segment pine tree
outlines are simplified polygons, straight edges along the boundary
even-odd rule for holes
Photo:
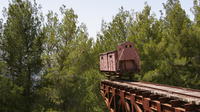
[[[161,41],[165,41],[165,49],[163,54],[164,56],[160,66],[160,71],[162,75],[160,79],[164,83],[175,85],[179,85],[179,86],[184,83],[182,79],[181,81],[181,78],[184,74],[183,69],[184,69],[187,62],[187,54],[183,51],[188,48],[182,49],[187,46],[186,45],[184,42],[185,42],[188,40],[189,36],[188,30],[191,26],[191,23],[185,12],[181,7],[180,2],[177,0],[168,0],[166,4],[164,6],[166,12],[166,16],[164,19],[164,25],[165,29],[163,32],[163,37],[166,37]]]
[[[119,43],[123,43],[123,42],[127,41],[129,31],[128,28],[131,24],[132,18],[130,13],[129,12],[129,11],[124,10],[123,7],[121,7],[116,15],[117,16],[114,16],[112,21],[109,23],[105,23],[107,22],[101,21],[103,22],[101,27],[102,27],[101,31],[97,36],[97,44],[99,44],[99,49],[101,49],[101,52],[109,51],[114,50]]]
[[[42,54],[41,56],[42,60],[42,64],[44,65],[42,69],[42,74],[41,79],[39,82],[38,87],[36,92],[36,96],[38,96],[34,99],[37,99],[34,111],[54,111],[57,105],[55,102],[58,102],[57,98],[60,97],[55,93],[57,93],[55,88],[57,88],[55,83],[56,79],[54,76],[56,71],[56,67],[58,66],[57,57],[58,53],[61,51],[60,46],[60,36],[59,32],[60,26],[60,22],[57,16],[59,16],[55,13],[52,12],[54,11],[49,11],[47,15],[46,16],[47,21],[46,22],[42,29],[43,35],[44,33],[43,49],[44,49]]]
[[[141,68],[142,68],[141,72],[139,76],[140,80],[144,75],[143,80],[153,81],[152,80],[152,78],[150,78],[154,76],[147,76],[148,72],[152,72],[152,71],[156,70],[158,57],[160,51],[157,49],[157,45],[159,42],[161,38],[162,26],[160,21],[156,19],[154,14],[151,13],[151,7],[145,3],[145,5],[144,9],[140,12],[136,13],[136,18],[131,25],[130,29],[129,27],[130,32],[128,40],[133,42],[138,50],[139,54],[141,58]]]
[[[31,111],[32,106],[34,98],[34,89],[37,84],[36,81],[40,76],[39,75],[42,65],[41,55],[42,51],[42,43],[43,37],[40,29],[41,27],[41,19],[39,15],[39,10],[35,1],[33,5],[32,3],[28,1],[17,0],[13,0],[9,5],[7,12],[5,12],[7,15],[7,20],[5,24],[4,29],[2,40],[2,44],[1,48],[3,53],[3,59],[6,63],[8,70],[8,74],[11,79],[12,79],[12,83],[17,85],[18,86],[23,88],[23,92],[24,93],[20,94],[24,96],[24,100],[23,107],[25,107],[23,111]]]

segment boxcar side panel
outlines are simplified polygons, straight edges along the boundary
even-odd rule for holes
[[[109,53],[108,56],[108,70],[114,72],[116,72],[116,68],[117,58],[117,52],[111,52],[113,53]]]
[[[108,64],[107,53],[103,54],[101,54],[100,57],[100,71],[108,71]]]

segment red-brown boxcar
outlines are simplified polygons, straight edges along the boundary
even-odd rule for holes
[[[129,42],[126,42],[122,44],[117,47],[118,55],[118,70],[123,73],[124,72],[139,72],[140,70],[140,59],[137,51],[136,48],[135,48],[133,43]]]
[[[108,58],[107,60],[108,56],[107,58],[107,53],[104,53],[100,54],[100,71],[104,72],[108,71]]]
[[[111,51],[113,52],[108,52],[108,71],[112,72],[116,72],[117,70],[116,71],[117,65],[117,52],[115,51]]]
[[[118,46],[116,51],[112,51],[100,54],[100,71],[105,72],[109,74],[113,73],[118,75],[122,75],[126,73],[136,73],[140,71],[140,58],[136,49],[134,46],[134,44],[130,42],[126,42]]]

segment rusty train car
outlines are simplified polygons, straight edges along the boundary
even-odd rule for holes
[[[129,74],[134,73],[138,73],[140,70],[141,69],[140,64],[140,58],[137,49],[135,48],[133,43],[129,42],[125,42],[124,44],[118,45],[116,50],[103,53],[100,54],[100,71],[105,73],[111,76],[111,75],[118,76],[123,76],[128,73]]]

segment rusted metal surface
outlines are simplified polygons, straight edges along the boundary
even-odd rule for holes
[[[117,47],[118,54],[119,58],[120,61],[129,60],[136,59],[136,61],[139,61],[139,58],[137,50],[135,48],[134,44],[130,42],[126,42],[118,46]]]
[[[126,42],[122,44],[118,46],[117,45],[118,60],[118,64],[117,68],[119,72],[120,70],[122,73],[127,72],[134,72],[132,73],[139,72],[140,70],[140,60],[139,55],[133,43],[129,42]]]
[[[199,90],[195,90],[163,85],[150,83],[142,82],[135,82],[117,81],[105,80],[101,82],[101,94],[103,97],[110,112],[200,112],[200,92]]]
[[[117,51],[115,50],[116,51],[111,51],[103,53],[101,53],[99,59],[100,57],[99,61],[100,59],[100,71],[105,72],[113,71],[116,72],[116,68],[117,56]]]
[[[108,67],[109,69],[108,70],[112,72],[113,72],[117,71],[116,67],[117,59],[117,52],[110,52],[112,53],[108,53]]]
[[[100,54],[100,71],[108,71],[108,63],[107,65],[108,62],[108,58],[107,60],[108,56],[107,58],[107,53],[104,53]]]
[[[139,55],[133,43],[129,42],[126,42],[118,46],[116,51],[112,51],[100,54],[100,71],[103,72],[110,74],[111,73],[115,75],[123,75],[125,73],[135,73],[140,71],[140,60]]]

